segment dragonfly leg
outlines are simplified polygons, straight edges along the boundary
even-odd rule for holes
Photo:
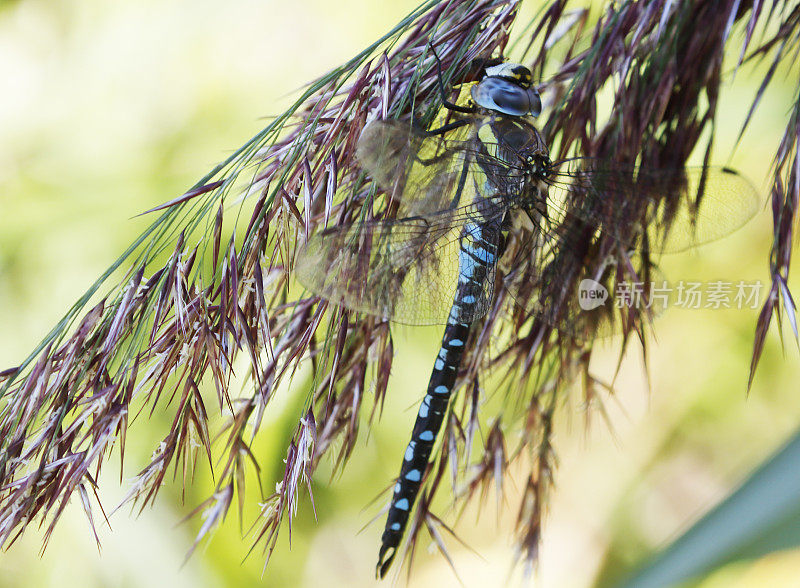
[[[446,124],[436,129],[424,131],[422,134],[429,137],[434,136],[441,135],[448,132],[466,125],[470,124],[470,121],[465,119],[461,119]]]
[[[429,44],[437,64],[437,79],[442,103],[444,107],[455,112],[467,114],[473,114],[477,111],[475,107],[465,107],[457,105],[447,100],[442,77],[443,77],[441,63],[433,45]]]

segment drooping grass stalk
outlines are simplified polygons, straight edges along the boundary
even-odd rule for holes
[[[306,360],[312,364],[314,388],[287,450],[285,471],[256,524],[256,542],[271,554],[285,515],[296,511],[298,491],[336,442],[335,467],[342,467],[354,450],[361,427],[380,412],[393,360],[391,326],[386,321],[337,309],[295,287],[291,273],[297,244],[321,227],[386,216],[393,212],[356,162],[356,143],[368,120],[399,117],[426,126],[439,110],[433,46],[443,65],[446,83],[469,81],[468,64],[477,58],[503,55],[528,64],[539,78],[547,114],[538,122],[555,156],[583,155],[656,167],[681,168],[698,145],[710,162],[720,87],[731,74],[722,67],[725,54],[748,60],[769,58],[773,64],[754,103],[755,108],[780,64],[795,57],[800,33],[800,12],[788,2],[614,2],[593,21],[589,12],[558,0],[546,6],[507,51],[517,0],[430,0],[346,64],[310,83],[293,105],[183,195],[151,212],[158,218],[73,307],[24,363],[0,374],[0,545],[8,545],[33,521],[42,521],[50,532],[76,490],[90,518],[97,476],[115,441],[123,451],[134,405],[145,415],[159,406],[173,411],[172,424],[129,492],[128,500],[143,507],[154,500],[168,473],[192,471],[199,452],[215,472],[216,492],[195,510],[207,516],[197,541],[224,519],[235,498],[243,504],[245,472],[260,466],[250,447],[278,386]],[[425,527],[444,552],[440,520],[430,509],[447,476],[455,476],[461,502],[502,484],[509,466],[522,462],[527,473],[516,528],[520,557],[529,567],[536,558],[546,494],[553,481],[555,454],[550,433],[566,384],[581,374],[587,399],[595,398],[597,383],[589,371],[592,343],[568,337],[521,311],[506,312],[508,297],[500,284],[491,310],[476,326],[459,377],[460,394],[448,418],[441,445],[408,531],[411,553]],[[799,189],[800,96],[775,155],[773,193],[775,240],[770,258],[775,296],[768,300],[759,319],[751,369],[751,381],[770,322],[782,304],[792,318],[795,309],[786,284]],[[496,418],[481,414],[481,375],[488,368],[515,408]],[[645,342],[646,316],[631,316],[624,324],[624,338]],[[232,389],[232,365],[239,360],[248,366],[249,386],[242,392]],[[584,260],[587,265],[603,263],[614,247],[602,243]],[[598,113],[597,96],[610,87],[615,100],[612,113]],[[616,262],[646,274],[650,263],[621,257]],[[451,465],[461,461],[469,465],[465,480]],[[207,407],[206,387],[215,390],[216,405]]]

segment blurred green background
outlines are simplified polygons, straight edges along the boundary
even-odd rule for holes
[[[0,368],[21,362],[67,309],[140,232],[148,220],[132,217],[179,194],[264,125],[258,118],[282,112],[299,86],[351,57],[416,6],[416,1],[369,2],[361,0],[287,2],[234,0],[225,3],[181,0],[66,0],[0,2]],[[745,391],[757,310],[674,310],[657,323],[658,342],[649,347],[649,384],[638,351],[630,352],[617,379],[617,396],[606,403],[610,426],[575,399],[567,400],[555,436],[560,459],[535,584],[550,587],[589,587],[601,569],[611,576],[667,542],[723,497],[800,424],[798,350],[790,337],[784,350],[773,326],[750,395]],[[166,487],[154,507],[137,516],[126,508],[111,516],[112,530],[98,524],[102,547],[99,553],[79,504],[74,500],[41,555],[42,533],[33,527],[0,557],[0,586],[371,586],[382,520],[371,523],[383,501],[371,502],[394,476],[438,345],[439,328],[396,329],[397,357],[383,420],[360,439],[358,453],[332,485],[322,467],[314,483],[317,521],[305,497],[293,528],[291,551],[285,527],[265,574],[261,552],[250,554],[235,515],[183,565],[201,520],[181,521],[213,487],[201,475],[182,496],[179,483]],[[737,149],[733,149],[741,121],[757,89],[763,69],[744,68],[723,94],[715,163],[735,166],[756,182],[766,196],[769,167],[791,103],[796,71],[775,83]],[[499,586],[512,576],[513,544],[510,534],[517,507],[513,483],[497,520],[493,497],[479,519],[473,504],[457,527],[468,547],[449,541],[460,578],[466,586]],[[734,236],[664,262],[666,274],[675,280],[767,280],[771,225],[767,211]],[[100,496],[108,513],[119,503],[132,476],[146,463],[170,416],[167,412],[133,422],[123,472],[112,463],[101,480]],[[797,586],[800,552],[787,552],[721,569],[700,586]],[[257,446],[269,491],[307,390],[299,385],[270,406],[272,422]],[[411,586],[447,586],[458,584],[448,565],[422,542]],[[612,379],[617,349],[612,340],[596,357],[595,374]],[[257,512],[257,495],[249,494],[251,514]]]

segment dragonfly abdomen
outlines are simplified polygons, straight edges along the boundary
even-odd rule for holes
[[[459,257],[459,275],[457,291],[437,358],[434,365],[426,394],[419,409],[410,441],[406,449],[400,473],[395,486],[384,532],[379,557],[378,572],[381,577],[386,573],[395,555],[420,488],[435,441],[445,416],[470,329],[470,324],[463,321],[461,317],[474,316],[476,307],[485,299],[488,275],[497,258],[499,227],[496,223],[467,224],[462,234]]]

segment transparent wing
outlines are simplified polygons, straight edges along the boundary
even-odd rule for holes
[[[463,194],[462,180],[468,172],[473,152],[470,148],[469,136],[471,129],[469,124],[447,133],[447,139],[442,136],[425,137],[421,132],[413,130],[408,123],[393,121],[374,121],[366,126],[358,142],[357,153],[361,165],[378,184],[395,201],[400,203],[399,217],[415,216],[458,207],[460,202],[469,203],[475,194]]]
[[[473,230],[476,222],[499,223],[505,210],[499,199],[431,215],[331,228],[312,236],[300,250],[295,268],[299,281],[310,290],[322,297],[355,310],[409,324],[440,324],[446,322],[452,306],[458,284],[460,240],[465,231]],[[471,322],[486,312],[494,291],[494,266],[487,273],[482,295],[468,316],[460,316],[459,320]]]
[[[642,250],[645,243],[652,254],[676,252],[726,236],[742,226],[759,211],[760,197],[752,184],[733,170],[719,167],[660,170],[616,166],[611,162],[577,158],[560,164],[556,172],[548,175],[531,208],[538,214],[530,228],[513,231],[503,269],[503,286],[519,306],[562,331],[572,334],[605,333],[613,330],[613,323],[623,319],[626,304],[658,316],[668,304],[663,276],[649,263],[638,267],[617,267],[612,264],[614,240],[627,249]],[[611,242],[600,240],[601,235],[612,237]]]
[[[532,174],[530,157],[546,153],[536,130],[520,124],[494,130],[488,139],[471,123],[440,136],[426,136],[397,121],[372,122],[363,132],[358,149],[362,165],[400,205],[396,220],[331,229],[311,238],[301,253],[298,263],[299,280],[319,295],[350,308],[413,324],[441,323],[447,319],[455,293],[458,271],[459,239],[465,226],[477,218],[464,203],[488,199],[498,218],[511,208],[525,208],[535,220],[529,232],[512,232],[504,273],[504,286],[523,308],[567,332],[581,331],[593,321],[581,312],[579,286],[584,278],[613,289],[620,279],[637,281],[642,277],[601,266],[587,267],[587,255],[606,235],[633,249],[646,245],[651,253],[675,252],[723,237],[742,226],[759,210],[759,196],[752,184],[732,170],[717,167],[656,170],[621,165],[584,157],[553,164],[549,173],[539,176]],[[482,301],[471,320],[484,313],[493,289],[489,282]]]
[[[500,263],[501,286],[519,308],[523,316],[532,315],[563,333],[581,338],[611,335],[622,321],[632,322],[637,315],[627,310],[639,310],[652,317],[660,315],[666,308],[668,302],[657,290],[665,286],[663,276],[650,264],[615,265],[613,256],[600,254],[596,231],[580,218],[564,216],[560,218],[542,217],[524,227],[518,227],[511,233],[506,252]]]
[[[465,125],[431,137],[399,121],[372,121],[363,131],[358,143],[358,155],[361,165],[369,174],[399,205],[396,217],[401,218],[428,214],[469,204],[475,199],[496,194],[518,194],[527,171],[524,166],[525,159],[530,153],[544,151],[543,143],[537,131],[530,124],[511,121],[486,124],[470,119],[462,119]]]
[[[748,180],[733,170],[723,167],[692,167],[676,169],[652,169],[589,158],[576,158],[552,164],[552,172],[542,179],[550,187],[546,205],[554,214],[579,218],[628,245],[640,245],[645,237],[652,252],[677,252],[724,237],[741,227],[758,212],[761,201],[758,191]],[[489,179],[489,191],[508,194],[520,194],[518,186],[526,172],[526,162],[531,155],[547,154],[536,130],[519,124],[498,129],[494,137],[473,136],[477,131],[474,122],[439,136],[426,136],[397,121],[375,121],[366,127],[359,142],[359,158],[365,169],[400,205],[397,217],[413,216],[453,208],[470,202],[477,195],[463,179],[470,173],[480,174]]]
[[[548,206],[567,214],[582,218],[607,234],[627,244],[639,244],[646,238],[651,251],[658,253],[677,252],[724,237],[741,227],[758,212],[761,201],[758,191],[746,178],[729,168],[717,167],[670,169],[650,169],[635,167],[615,167],[613,163],[578,157],[556,166],[556,171],[544,180],[549,186]]]

